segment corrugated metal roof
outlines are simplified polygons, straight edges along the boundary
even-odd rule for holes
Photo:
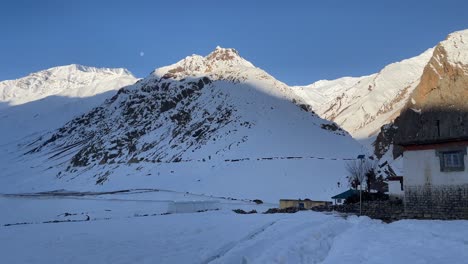
[[[330,198],[335,199],[346,199],[354,195],[359,193],[359,191],[357,190],[350,189],[344,192],[339,194],[332,197]]]

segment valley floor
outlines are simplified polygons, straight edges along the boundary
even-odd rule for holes
[[[131,190],[109,194],[24,195],[20,196],[0,195],[0,256],[3,263],[239,263],[465,263],[468,258],[468,221],[428,221],[406,220],[387,224],[366,217],[344,216],[306,211],[293,214],[256,214],[242,215],[233,213],[231,209],[238,208],[262,212],[278,205],[270,204],[257,205],[249,201],[235,200],[160,190]],[[222,210],[197,213],[165,214],[169,201],[207,200],[219,200]]]

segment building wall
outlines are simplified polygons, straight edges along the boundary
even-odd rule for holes
[[[405,187],[405,194],[404,198],[405,204],[405,213],[408,218],[448,219],[468,219],[468,184],[463,184],[463,185],[417,186],[411,186]]]
[[[299,203],[303,203],[305,209],[310,209],[314,207],[325,205],[331,205],[332,203],[333,202],[323,201],[322,201],[302,200],[280,200],[280,209],[283,209],[293,207],[297,208],[299,207]]]
[[[298,202],[295,200],[280,200],[280,209],[283,209],[291,207],[298,207]]]
[[[431,185],[435,186],[450,185],[468,184],[468,174],[467,170],[468,166],[468,155],[464,155],[465,171],[441,172],[440,167],[440,162],[439,158],[436,154],[436,150],[432,149],[430,150],[424,150],[404,151],[404,174],[405,172],[404,186],[412,186]]]
[[[405,212],[407,217],[414,218],[449,219],[468,219],[468,156],[464,155],[465,171],[441,172],[439,158],[436,154],[436,150],[431,150],[413,150],[404,152],[404,190]]]

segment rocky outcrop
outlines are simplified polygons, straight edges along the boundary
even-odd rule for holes
[[[237,50],[230,48],[222,48],[218,46],[215,50],[205,57],[198,55],[192,55],[174,64],[156,69],[156,70],[151,74],[157,78],[172,79],[178,79],[178,80],[189,77],[209,76],[213,80],[226,80],[238,82],[242,80],[246,80],[242,74],[242,69],[255,69],[255,66],[240,56]]]
[[[463,53],[468,53],[468,29],[467,31],[457,32],[450,35],[447,40],[440,43],[435,49],[432,57],[425,68],[419,84],[411,96],[411,102],[408,102],[407,108],[422,110],[441,109],[462,111],[466,111],[468,108],[467,100],[468,96],[468,58],[459,55]]]
[[[421,143],[438,140],[454,140],[468,136],[468,30],[452,33],[447,39],[439,44],[435,49],[432,57],[425,68],[419,84],[413,92],[402,113],[395,121],[395,125],[399,128],[395,140],[399,144],[417,143]],[[401,153],[395,153],[396,156]]]
[[[381,159],[390,149],[394,142],[393,140],[398,128],[393,124],[391,124],[393,123],[382,126],[381,130],[376,139],[373,143],[374,151],[374,156],[375,154],[378,159]]]

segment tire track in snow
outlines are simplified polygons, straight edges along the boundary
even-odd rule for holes
[[[327,259],[337,236],[349,229],[352,225],[344,219],[338,219],[334,219],[315,221],[306,221],[289,219],[283,222],[283,225],[277,225],[273,228],[266,231],[265,237],[258,237],[258,234],[250,239],[245,239],[241,240],[237,243],[231,243],[229,250],[223,252],[223,254],[218,254],[216,258],[213,257],[209,260],[215,263],[321,263]]]
[[[237,241],[228,243],[224,246],[219,249],[216,254],[212,256],[201,262],[201,264],[207,264],[222,257],[235,247],[240,244],[255,238],[256,237],[267,229],[272,226],[277,222],[280,220],[276,220],[269,223],[257,229],[250,233],[245,237]]]

